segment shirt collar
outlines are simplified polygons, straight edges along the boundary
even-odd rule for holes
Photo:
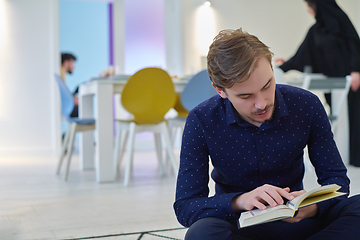
[[[277,85],[275,92],[275,107],[272,119],[268,121],[261,125],[261,129],[263,126],[267,128],[274,126],[280,121],[280,118],[288,115],[288,109],[285,102],[282,94]],[[238,123],[241,126],[247,127],[251,126],[255,126],[251,124],[243,119],[237,114],[236,110],[231,103],[228,98],[227,98],[223,100],[225,101],[226,115],[227,124],[229,125],[234,123]]]

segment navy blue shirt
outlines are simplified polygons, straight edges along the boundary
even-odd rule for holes
[[[184,226],[188,227],[199,219],[207,217],[216,217],[222,219],[238,219],[240,212],[234,212],[231,207],[231,201],[233,197],[252,190],[264,184],[269,184],[283,188],[288,187],[293,191],[303,189],[304,166],[303,159],[303,149],[308,145],[310,159],[315,168],[319,185],[325,185],[335,183],[342,186],[341,192],[349,193],[349,180],[346,174],[346,170],[334,141],[330,123],[322,104],[316,95],[302,89],[285,85],[277,85],[275,92],[275,106],[273,116],[258,127],[242,119],[232,105],[228,99],[224,99],[217,95],[199,105],[189,113],[184,130],[183,135],[174,209],[179,222]],[[215,195],[210,197],[208,185],[209,179],[209,156],[214,167],[211,176],[215,183]],[[332,199],[318,204],[320,215],[340,199]]]

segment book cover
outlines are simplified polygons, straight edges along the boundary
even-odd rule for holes
[[[298,209],[306,206],[340,196],[347,193],[337,192],[341,187],[336,184],[330,184],[332,185],[327,185],[316,188],[305,193],[282,205],[278,205],[274,207],[269,206],[264,210],[257,209],[244,212],[242,212],[239,221],[240,227],[244,227],[262,223],[274,221],[286,218],[293,217]]]

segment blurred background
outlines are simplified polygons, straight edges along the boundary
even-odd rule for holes
[[[201,0],[32,0],[0,0],[0,157],[19,157],[56,156],[60,151],[61,120],[59,106],[59,96],[53,73],[59,73],[61,52],[72,52],[77,58],[76,67],[72,75],[67,76],[67,84],[72,91],[80,84],[98,76],[111,65],[118,74],[132,74],[144,67],[154,66],[164,68],[173,76],[182,76],[194,74],[204,68],[204,59],[212,39],[220,30],[230,28],[240,28],[256,36],[268,45],[276,57],[288,58],[294,54],[314,20],[306,11],[304,0],[273,0],[269,1],[257,0],[211,0],[209,5]],[[338,4],[348,15],[359,32],[360,23],[360,0],[339,0]]]

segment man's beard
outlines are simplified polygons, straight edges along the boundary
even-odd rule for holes
[[[249,117],[249,119],[250,119],[254,122],[262,124],[264,122],[271,119],[273,115],[274,109],[274,104],[270,104],[272,105],[268,105],[263,109],[259,109],[252,113],[253,114],[259,114],[264,112],[270,109],[272,110],[270,118],[267,119],[263,121],[257,121],[256,119]]]

